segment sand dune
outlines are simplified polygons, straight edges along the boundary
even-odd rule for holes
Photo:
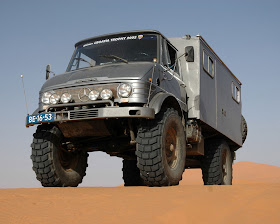
[[[252,183],[280,183],[280,167],[269,165],[250,162],[244,162],[238,162],[233,165],[233,184]],[[185,170],[182,181],[181,181],[180,185],[191,185],[196,184],[203,185],[201,169],[192,169],[190,170]]]
[[[202,186],[200,170],[186,170],[182,183],[178,186],[157,188],[141,187],[122,187],[104,188],[100,187],[60,188],[18,189],[0,189],[0,223],[6,224],[11,223],[35,224],[56,223],[79,224],[90,223],[280,223],[280,174],[280,167],[266,165],[247,162],[239,162],[234,165],[234,186]]]

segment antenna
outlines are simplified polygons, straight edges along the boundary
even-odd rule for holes
[[[27,115],[29,115],[28,110],[27,102],[26,98],[25,87],[24,86],[23,75],[21,75],[22,82],[23,88],[25,99],[26,108],[27,112]]]

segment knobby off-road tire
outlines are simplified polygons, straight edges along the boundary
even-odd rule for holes
[[[124,186],[143,186],[145,185],[143,180],[140,176],[140,172],[137,166],[137,161],[135,160],[125,160],[124,158],[123,163],[123,170],[122,168],[123,174]]]
[[[232,173],[233,155],[227,143],[223,140],[215,140],[210,142],[206,142],[205,146],[205,154],[202,160],[202,168],[203,180],[205,185],[231,185],[232,183]]]
[[[88,153],[83,151],[73,152],[68,152],[63,149],[61,143],[63,139],[63,135],[57,127],[51,126],[42,125],[38,126],[37,130],[34,135],[33,142],[31,145],[32,149],[32,153],[31,158],[33,162],[33,170],[35,171],[37,179],[41,182],[42,186],[47,187],[69,187],[67,186],[76,187],[80,182],[81,184],[83,178],[86,174],[87,162]]]
[[[147,186],[163,186],[178,185],[180,180],[182,179],[182,174],[185,168],[186,152],[186,141],[181,118],[175,110],[170,108],[159,113],[154,120],[144,120],[138,131],[136,148],[137,164],[140,171],[140,175]]]
[[[242,144],[245,142],[247,135],[248,130],[247,123],[244,117],[243,116],[242,114],[241,121],[241,125],[242,139]]]

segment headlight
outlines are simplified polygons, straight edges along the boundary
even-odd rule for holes
[[[113,93],[112,92],[110,89],[104,89],[102,90],[100,95],[102,99],[108,99],[112,98]]]
[[[60,96],[57,94],[55,93],[51,95],[50,98],[50,103],[53,104],[57,104],[59,102]]]
[[[131,95],[132,89],[131,85],[129,84],[120,84],[118,88],[118,95],[122,97],[129,97]]]
[[[63,93],[61,97],[61,102],[64,103],[69,103],[71,99],[71,94],[67,93]]]
[[[99,94],[99,92],[95,90],[92,90],[89,94],[89,96],[88,96],[90,100],[96,100],[98,98]]]
[[[45,92],[42,97],[41,100],[42,103],[46,104],[50,104],[50,96],[53,95],[49,92]]]

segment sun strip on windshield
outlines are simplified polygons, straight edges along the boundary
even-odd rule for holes
[[[87,47],[93,45],[103,44],[106,43],[122,41],[133,40],[141,40],[148,39],[152,40],[156,39],[156,35],[146,35],[138,34],[140,35],[126,36],[116,37],[108,38],[97,40],[96,41],[87,43],[79,47]]]

